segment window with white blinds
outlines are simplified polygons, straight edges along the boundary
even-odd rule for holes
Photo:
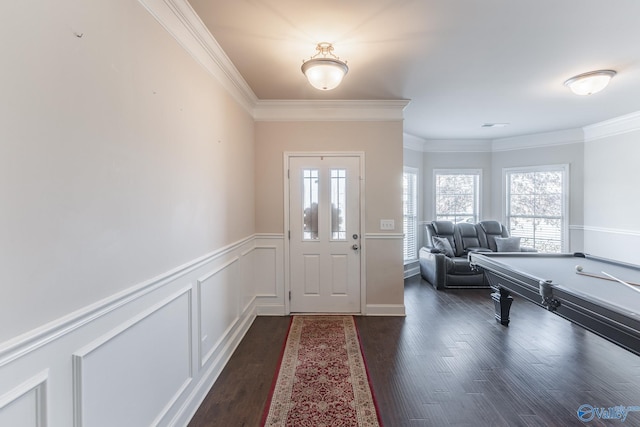
[[[417,218],[418,212],[417,191],[418,173],[416,168],[405,167],[403,175],[403,224],[404,240],[403,249],[405,262],[412,261],[417,259],[418,244],[417,239]]]
[[[522,245],[533,247],[541,252],[561,252],[567,250],[568,220],[567,214],[568,196],[568,165],[558,165],[523,168],[510,168],[503,171],[505,183],[506,197],[506,225],[511,235],[522,237]]]
[[[435,219],[451,221],[455,223],[465,222],[474,223],[479,222],[480,212],[480,190],[481,170],[472,169],[454,170],[436,169],[434,171]]]

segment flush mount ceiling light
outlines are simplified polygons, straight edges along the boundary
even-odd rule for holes
[[[611,79],[617,72],[613,70],[599,70],[581,74],[573,77],[564,82],[564,85],[570,88],[576,95],[590,95],[598,92],[604,89],[608,84]]]
[[[338,86],[348,71],[348,67],[346,61],[342,61],[332,53],[334,49],[331,43],[322,42],[317,44],[316,51],[318,52],[308,60],[303,62],[301,69],[312,86],[320,90],[332,90]]]

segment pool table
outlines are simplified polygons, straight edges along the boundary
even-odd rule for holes
[[[640,284],[640,266],[624,263],[580,253],[557,254],[537,253],[483,253],[469,253],[469,260],[472,267],[484,272],[486,280],[494,292],[491,294],[495,305],[496,320],[506,326],[509,322],[510,308],[513,300],[512,293],[535,303],[609,340],[634,353],[640,355],[640,286],[626,285],[608,277],[604,272],[628,283]]]

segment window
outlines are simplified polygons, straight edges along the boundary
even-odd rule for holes
[[[403,177],[403,223],[404,241],[403,248],[405,261],[417,260],[417,205],[417,178],[418,174],[416,168],[405,167]]]
[[[480,213],[480,188],[481,170],[434,170],[435,196],[435,220],[448,220],[455,223],[466,222],[475,223],[479,221]]]
[[[567,211],[568,189],[567,179],[568,175],[568,165],[504,169],[506,197],[506,225],[512,235],[522,237],[522,245],[533,247],[541,252],[563,252],[567,246],[568,220]]]

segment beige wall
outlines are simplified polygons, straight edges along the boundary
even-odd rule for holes
[[[253,120],[138,2],[121,0],[90,2],[63,0],[56,2],[27,1],[11,4],[11,17],[3,22],[3,33],[23,36],[1,37],[3,69],[0,84],[0,192],[2,196],[0,254],[0,342],[93,303],[254,233]]]
[[[365,233],[379,233],[380,219],[395,219],[396,228],[392,233],[402,233],[402,174],[403,168],[402,121],[374,122],[341,122],[256,122],[256,232],[261,233],[284,233],[284,201],[283,152],[322,151],[361,151],[365,153]],[[367,291],[367,304],[403,304],[403,267],[401,239],[366,239]]]

